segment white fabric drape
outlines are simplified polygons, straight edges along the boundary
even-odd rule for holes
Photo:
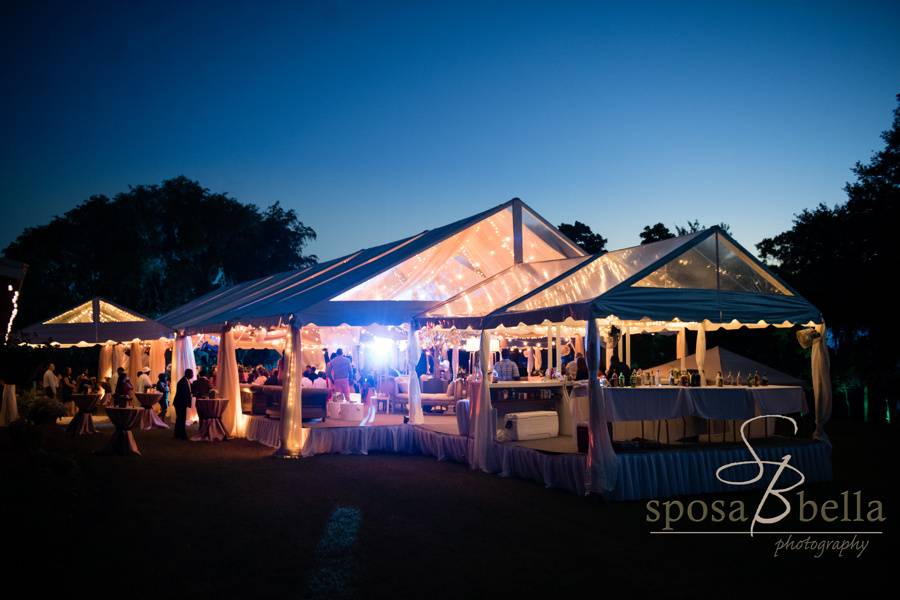
[[[109,344],[105,344],[100,347],[98,370],[98,381],[102,381],[110,378],[113,370],[113,345]]]
[[[830,418],[832,410],[832,388],[830,376],[830,359],[826,339],[827,329],[824,322],[815,327],[820,336],[813,342],[811,359],[812,365],[812,379],[815,402],[815,416],[816,428],[814,438],[830,443],[824,427]]]
[[[676,341],[676,358],[680,360],[680,370],[684,371],[686,368],[686,329],[682,328],[678,330]]]
[[[143,343],[135,341],[130,344],[130,351],[129,364],[127,371],[133,385],[137,388],[137,380],[143,367]]]
[[[561,326],[556,326],[556,369],[557,374],[562,373],[562,343]]]
[[[525,350],[527,362],[527,374],[529,377],[534,370],[535,361],[534,356],[535,352],[535,348],[531,347],[526,347]]]
[[[6,384],[3,389],[2,402],[2,406],[0,406],[0,426],[7,426],[18,419],[18,414],[16,392],[16,386],[12,384]]]
[[[537,346],[534,350],[534,369],[538,370],[542,369],[543,365],[543,361],[541,349]]]
[[[299,324],[292,323],[283,356],[283,369],[281,411],[281,443],[277,454],[286,457],[296,457],[300,456],[303,444],[302,411],[302,369],[301,365],[302,351],[302,330]]]
[[[589,450],[587,458],[592,490],[600,493],[612,491],[615,487],[617,475],[617,459],[612,446],[604,409],[593,400],[600,397],[600,385],[598,375],[598,366],[600,359],[600,342],[596,320],[592,318],[587,321],[585,341],[589,376],[588,382],[589,406]]]
[[[240,383],[232,329],[228,327],[222,332],[217,357],[217,390],[221,398],[227,398],[229,402],[222,417],[223,426],[230,437],[238,438],[246,436],[247,417],[243,414],[241,404]]]
[[[196,378],[196,363],[193,350],[192,340],[190,336],[180,335],[176,339],[173,352],[172,385],[174,385],[183,377],[184,373],[187,369],[191,369],[195,375],[192,380]]]
[[[421,394],[420,381],[416,370],[416,366],[420,356],[420,351],[416,331],[415,323],[410,323],[408,338],[408,352],[409,386],[408,393],[409,397],[408,408],[410,423],[417,425],[424,424],[424,417],[421,402]]]
[[[197,375],[196,364],[191,336],[180,335],[176,339],[173,349],[172,368],[172,378],[170,384],[171,389],[170,393],[174,394],[175,387],[178,381],[183,377],[186,370],[190,369],[193,373],[192,381],[196,379]],[[191,405],[187,410],[187,425],[200,421],[195,406],[193,398]]]
[[[624,335],[620,330],[617,345],[617,357],[620,362],[624,360]]]
[[[119,367],[127,369],[128,367],[128,358],[125,352],[125,348],[123,344],[114,344],[112,351],[112,357],[111,376],[117,372]]]
[[[470,464],[473,469],[479,469],[489,473],[491,468],[490,459],[490,453],[494,442],[495,434],[493,430],[492,407],[490,392],[491,371],[489,362],[491,334],[489,330],[482,330],[479,357],[480,355],[481,391],[477,398],[474,410],[473,429],[474,445]]]
[[[150,376],[152,381],[156,382],[160,374],[165,373],[166,365],[165,356],[166,346],[167,344],[161,340],[155,340],[150,343],[149,365],[150,367]]]
[[[613,351],[612,353],[613,342],[612,337],[606,334],[605,339],[605,371],[609,372],[612,363],[612,359]]]
[[[630,331],[626,330],[625,337],[626,341],[625,346],[625,363],[631,368],[631,362],[632,342],[631,335]]]
[[[701,322],[697,332],[696,351],[696,359],[698,370],[700,374],[700,382],[701,386],[707,386],[706,379],[705,364],[706,356],[706,338],[705,323]]]
[[[459,347],[455,346],[452,351],[452,372],[450,376],[451,381],[456,379],[459,372]]]
[[[547,330],[547,367],[548,375],[554,364],[552,351],[553,347],[553,340],[552,327],[548,325]]]

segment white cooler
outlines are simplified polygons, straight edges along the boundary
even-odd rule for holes
[[[507,413],[503,420],[505,433],[504,437],[508,440],[515,440],[522,441],[557,437],[559,433],[559,421],[558,414],[554,411],[532,411],[532,412]]]

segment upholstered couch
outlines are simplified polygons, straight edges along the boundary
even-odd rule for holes
[[[268,416],[272,418],[280,418],[280,406],[282,395],[283,386],[265,385],[254,385],[249,387],[252,394],[251,414]],[[328,395],[328,391],[324,389],[312,388],[303,388],[302,397],[302,419],[326,419],[326,406]]]
[[[422,407],[442,407],[451,412],[455,411],[456,402],[465,396],[465,380],[459,379],[449,382],[445,380],[431,378],[420,381]],[[408,377],[401,376],[396,378],[387,378],[383,383],[380,391],[388,395],[394,405],[408,405],[409,399],[409,381]]]

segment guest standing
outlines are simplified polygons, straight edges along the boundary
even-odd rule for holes
[[[137,393],[145,393],[154,386],[149,374],[150,372],[150,367],[144,367],[138,379],[137,384]]]
[[[125,407],[129,405],[134,388],[132,383],[127,373],[123,367],[119,367],[117,374],[118,374],[114,396],[114,402],[117,407]]]
[[[182,378],[177,382],[175,395],[172,402],[176,412],[176,419],[174,433],[175,438],[185,440],[187,440],[186,428],[187,410],[192,404],[192,391],[191,380],[194,372],[190,369],[186,369]]]
[[[335,356],[329,361],[328,368],[330,372],[333,392],[343,394],[345,399],[349,400],[351,391],[350,386],[350,379],[352,372],[352,363],[343,355],[343,351],[339,348],[335,353]]]
[[[56,398],[58,384],[58,379],[55,373],[55,366],[53,363],[49,363],[46,370],[43,375],[42,386],[44,391],[47,396]]]
[[[501,360],[494,364],[493,373],[497,381],[505,381],[518,380],[520,377],[519,368],[509,357],[509,349],[504,347],[501,351]]]
[[[154,386],[155,390],[162,394],[162,395],[159,401],[160,410],[160,414],[163,419],[165,419],[167,414],[168,405],[169,387],[165,372],[158,375],[158,380]]]

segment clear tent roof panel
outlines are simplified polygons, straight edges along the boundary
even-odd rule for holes
[[[466,290],[444,303],[430,309],[425,313],[426,317],[442,318],[449,317],[478,316],[485,315],[529,292],[566,271],[589,259],[589,256],[537,262],[517,264],[471,288]]]
[[[505,312],[522,312],[563,305],[590,301],[631,277],[660,259],[698,234],[685,236],[606,253],[584,264],[575,272],[533,295],[507,308]]]
[[[513,266],[514,262],[514,247],[513,206],[508,206],[391,268],[332,298],[336,301],[362,301],[381,300],[404,301],[444,301]],[[524,259],[530,262],[551,260],[577,256],[569,243],[527,210],[523,209],[522,245]]]
[[[103,323],[128,322],[136,322],[145,320],[145,317],[121,308],[101,299],[98,303],[98,322]],[[82,304],[42,323],[50,325],[59,324],[94,323],[93,304],[93,299]]]
[[[749,293],[793,295],[786,287],[768,273],[743,251],[737,247],[724,237],[715,233],[632,285],[636,287],[655,288],[701,289],[716,289]]]

